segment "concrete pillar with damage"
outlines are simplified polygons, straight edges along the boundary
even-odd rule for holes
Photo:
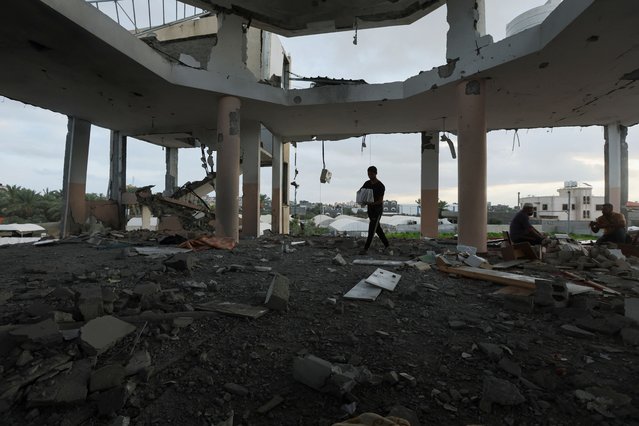
[[[290,234],[290,222],[289,218],[290,214],[290,202],[289,198],[290,194],[290,173],[289,169],[290,147],[290,143],[285,143],[282,147],[282,169],[281,198],[282,202],[281,217],[281,234]]]
[[[242,183],[242,237],[258,237],[260,234],[260,155],[261,151],[260,136],[260,123],[254,121],[248,122],[244,121],[242,125],[241,145],[242,157],[242,172],[243,176]]]
[[[108,198],[117,203],[118,219],[120,229],[125,229],[125,204],[122,195],[126,193],[126,166],[127,144],[127,137],[121,135],[120,131],[111,131],[110,146],[110,173],[108,193]]]
[[[178,186],[178,148],[165,147],[165,162],[166,166],[165,179],[165,183],[164,196],[170,196],[177,190]]]
[[[626,207],[628,186],[627,177],[627,145],[625,141],[627,133],[627,128],[616,123],[604,126],[604,133],[605,143],[604,148],[605,170],[605,201],[611,203],[615,211],[620,211]],[[625,186],[625,200],[622,201],[622,193]],[[625,147],[625,166],[621,160],[624,156],[624,145]],[[625,174],[625,182],[621,179]]]
[[[448,63],[460,61],[464,55],[479,55],[481,48],[485,47],[493,42],[491,35],[485,35],[485,11],[484,0],[447,0],[447,20],[449,24],[449,30],[447,33],[447,48],[446,57]]]
[[[439,211],[438,207],[439,165],[439,144],[437,132],[421,132],[421,205],[421,224],[420,228],[422,237],[427,237],[436,238],[438,235],[438,215]]]
[[[66,141],[63,180],[63,200],[60,235],[63,237],[80,230],[80,226],[86,222],[87,216],[87,209],[85,197],[86,191],[86,183],[91,124],[84,120],[68,116],[68,129]]]
[[[247,67],[247,36],[246,31],[248,23],[245,19],[239,16],[230,14],[219,13],[217,16],[218,22],[217,43],[212,49],[207,69],[231,76],[255,81],[256,78]]]
[[[282,191],[283,161],[283,145],[280,137],[273,134],[272,153],[272,186],[271,209],[271,231],[276,234],[282,233]]]
[[[478,252],[485,253],[487,249],[487,162],[485,103],[485,82],[481,80],[469,80],[459,84],[457,89],[458,117],[458,200],[459,207],[458,226],[458,240],[460,244],[476,247]]]
[[[216,189],[216,235],[222,237],[232,237],[235,241],[239,241],[239,219],[238,215],[239,203],[239,189],[240,135],[240,100],[232,96],[222,96],[218,102],[217,133],[217,141],[218,145],[217,156]]]

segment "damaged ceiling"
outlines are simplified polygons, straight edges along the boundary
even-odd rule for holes
[[[413,23],[444,4],[446,0],[284,0],[273,0],[266,2],[262,0],[181,0],[199,8],[216,12],[225,12],[241,16],[250,21],[253,26],[287,37],[325,33],[347,30],[373,28]]]

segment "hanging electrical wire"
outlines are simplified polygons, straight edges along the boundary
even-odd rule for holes
[[[518,133],[518,129],[516,129],[514,130],[513,141],[512,150],[514,153],[515,147],[515,139],[517,142],[517,146],[520,147],[520,139]]]
[[[366,142],[366,135],[364,135],[362,136],[361,147],[361,151],[363,154],[363,149],[367,147],[365,140]]]

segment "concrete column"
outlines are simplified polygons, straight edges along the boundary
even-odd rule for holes
[[[486,133],[485,104],[485,84],[483,80],[470,80],[459,84],[457,89],[458,115],[458,198],[459,207],[458,230],[458,240],[460,244],[477,247],[478,252],[483,253],[487,251],[487,160]]]
[[[240,99],[230,96],[223,96],[218,100],[217,135],[218,146],[217,157],[216,188],[216,235],[220,237],[231,237],[239,241],[239,220],[238,216],[239,202],[239,172],[240,150]]]
[[[178,186],[177,184],[178,180],[178,148],[173,148],[165,147],[165,162],[166,166],[165,179],[165,186],[164,195],[169,196],[177,190]]]
[[[110,152],[110,174],[108,194],[108,198],[117,202],[118,206],[118,218],[120,229],[125,229],[125,207],[123,203],[122,194],[126,192],[126,166],[127,140],[126,136],[122,136],[119,131],[111,131]]]
[[[244,28],[248,23],[246,19],[236,15],[220,13],[217,16],[218,23],[217,38],[217,43],[212,48],[209,61],[207,67],[208,71],[214,71],[238,78],[249,79],[255,81],[256,77],[247,69],[247,33]]]
[[[447,20],[449,25],[449,29],[447,33],[447,48],[446,57],[448,62],[455,61],[464,56],[472,52],[479,54],[480,49],[492,43],[492,37],[489,35],[485,35],[485,13],[484,0],[447,0]]]
[[[273,135],[272,152],[272,188],[271,213],[272,217],[271,230],[274,233],[278,234],[282,233],[282,190],[281,190],[283,170],[283,165],[282,161],[283,153],[281,138],[279,136]]]
[[[242,235],[246,237],[258,237],[260,234],[260,132],[260,123],[256,122],[244,122],[242,125],[241,148],[243,153],[242,168],[243,173],[242,202]]]
[[[289,175],[290,171],[289,167],[290,149],[290,143],[284,143],[282,147],[282,173],[281,196],[282,201],[281,224],[281,234],[290,234],[290,223],[289,219],[290,213],[290,180]]]
[[[86,191],[86,183],[90,136],[91,125],[89,122],[69,116],[68,121],[68,129],[66,141],[63,182],[63,211],[61,217],[61,236],[64,237],[74,230],[78,230],[78,225],[84,224],[87,218],[87,208],[85,199]]]
[[[617,124],[611,124],[605,127],[604,136],[606,141],[604,149],[605,167],[605,201],[612,204],[615,211],[619,211],[621,207],[621,175],[622,171],[621,158],[622,134],[621,127]]]
[[[435,238],[438,236],[438,216],[439,212],[438,203],[438,188],[439,184],[438,180],[439,170],[439,144],[437,132],[421,132],[421,214],[421,236]]]

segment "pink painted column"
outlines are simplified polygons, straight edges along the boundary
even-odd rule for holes
[[[64,237],[78,230],[80,225],[84,224],[87,218],[86,193],[86,185],[89,150],[91,123],[77,118],[69,116],[65,153],[63,183],[63,208],[61,220],[61,236]]]
[[[485,82],[481,80],[471,80],[460,83],[457,88],[458,114],[458,202],[459,206],[458,229],[458,243],[476,247],[478,252],[483,253],[487,252],[487,159],[485,105]]]
[[[439,170],[439,144],[437,132],[421,132],[421,222],[420,229],[422,237],[436,238],[438,235],[438,188],[439,184],[438,180]]]
[[[216,188],[216,235],[222,237],[231,237],[239,241],[239,219],[238,215],[239,205],[239,175],[240,169],[239,165],[240,157],[240,99],[230,96],[222,96],[218,102],[217,133],[218,150],[217,155]]]

